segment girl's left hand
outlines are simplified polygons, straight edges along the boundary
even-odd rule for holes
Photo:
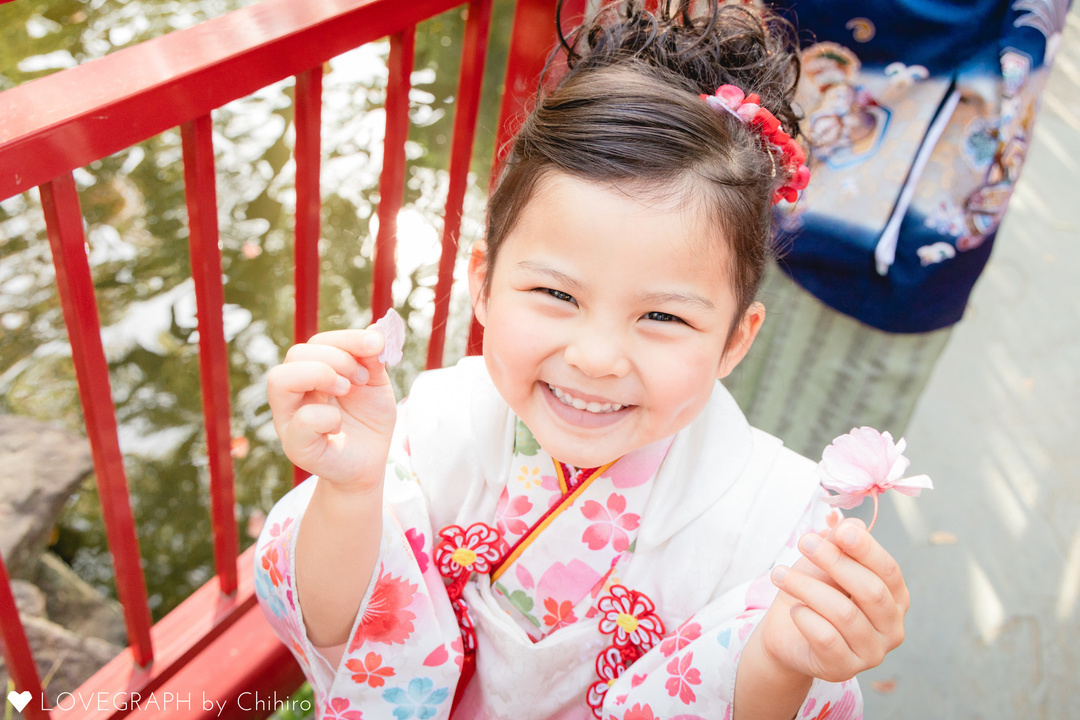
[[[771,577],[780,592],[763,619],[759,629],[762,648],[767,656],[787,670],[833,682],[843,681],[880,664],[887,653],[900,645],[904,637],[904,618],[909,606],[909,593],[898,565],[858,519],[846,519],[825,537],[812,533],[802,536],[798,546],[804,556],[792,568],[776,567]]]

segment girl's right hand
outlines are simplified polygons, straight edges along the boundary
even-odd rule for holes
[[[396,418],[396,402],[385,368],[376,358],[385,343],[382,334],[373,329],[359,330],[351,329],[319,333],[308,341],[289,348],[284,363],[270,370],[268,378],[268,396],[275,428],[287,456],[295,465],[331,483],[338,489],[351,492],[365,492],[381,486]]]

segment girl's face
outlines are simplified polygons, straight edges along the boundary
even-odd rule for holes
[[[503,398],[551,456],[578,467],[595,467],[671,435],[692,422],[709,399],[715,380],[728,374],[747,351],[765,314],[756,302],[741,318],[725,354],[725,343],[736,312],[736,299],[728,280],[729,250],[693,208],[680,208],[677,201],[643,203],[617,190],[554,173],[544,180],[500,250],[494,268],[486,268],[481,248],[474,252],[470,265],[470,288],[477,318],[485,328],[483,353],[490,376]]]

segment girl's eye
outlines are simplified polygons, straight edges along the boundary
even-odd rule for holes
[[[549,288],[537,288],[538,291],[548,294],[559,300],[576,304],[575,298],[571,295],[562,291]]]
[[[646,314],[645,319],[661,322],[673,322],[685,324],[685,321],[678,317],[667,313],[654,311]]]

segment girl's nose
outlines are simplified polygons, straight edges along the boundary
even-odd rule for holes
[[[598,332],[588,332],[566,347],[564,358],[568,365],[575,367],[587,376],[596,378],[608,376],[623,377],[630,373],[631,363],[619,342]]]

